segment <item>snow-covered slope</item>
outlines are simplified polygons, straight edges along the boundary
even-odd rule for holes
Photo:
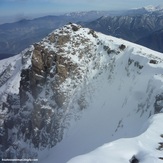
[[[104,145],[89,153],[88,154],[71,159],[68,163],[109,163],[107,162],[116,163],[124,163],[131,162],[135,163],[137,159],[137,163],[139,162],[144,163],[162,163],[163,157],[163,152],[162,154],[163,146],[163,136],[162,132],[161,127],[163,124],[163,114],[158,114],[154,116],[144,125],[144,128],[146,128],[146,130],[144,133],[137,137],[125,139],[124,138]]]
[[[79,93],[82,98],[85,108],[80,113],[78,120],[70,123],[70,126],[65,133],[62,141],[54,147],[54,151],[48,152],[48,160],[46,159],[49,163],[54,160],[57,162],[63,163],[72,157],[79,154],[84,154],[103,144],[116,139],[124,137],[131,137],[139,135],[141,133],[140,129],[142,124],[155,112],[160,112],[156,108],[156,96],[162,94],[162,81],[161,77],[162,65],[162,58],[161,54],[140,46],[118,39],[98,33],[93,33],[97,36],[93,38],[92,34],[88,34],[90,30],[82,28],[75,32],[75,38],[79,35],[89,39],[89,43],[93,41],[93,47],[90,43],[91,49],[90,54],[94,54],[89,58],[85,55],[90,53],[85,53],[82,60],[74,60],[79,63],[84,63],[84,68],[86,73],[83,81],[75,93],[71,98],[73,99],[72,104],[70,104],[71,108],[76,108],[76,102]]]
[[[1,85],[0,90],[3,94],[5,98],[2,102],[2,113],[5,108],[6,113],[1,124],[1,138],[3,141],[1,148],[5,158],[9,155],[16,157],[25,157],[36,158],[38,153],[39,163],[65,163],[71,158],[91,151],[105,143],[121,138],[137,136],[142,133],[141,127],[152,114],[160,112],[163,106],[163,78],[162,74],[163,68],[163,58],[162,54],[132,43],[96,32],[90,29],[84,28],[75,24],[69,24],[53,32],[47,37],[40,42],[31,46],[31,48],[27,49],[19,55],[9,60],[1,61],[1,68],[3,70],[0,76],[1,81],[4,77],[8,79]],[[5,66],[12,64],[12,71],[5,74]],[[28,148],[24,150],[24,145]],[[14,88],[14,93],[11,88]]]

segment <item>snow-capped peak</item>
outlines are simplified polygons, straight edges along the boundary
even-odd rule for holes
[[[37,157],[36,153],[32,151],[37,151],[39,159],[39,163],[50,163],[55,162],[60,163],[64,163],[73,157],[90,151],[105,143],[124,137],[131,137],[136,136],[142,133],[140,130],[142,124],[152,115],[159,112],[163,107],[163,79],[162,75],[163,69],[163,58],[162,54],[124,40],[102,34],[75,24],[70,23],[54,31],[41,41],[35,44],[29,49],[27,49],[14,59],[11,58],[7,63],[6,60],[1,62],[3,70],[0,75],[0,80],[7,79],[1,84],[0,91],[3,98],[1,113],[6,110],[5,115],[0,114],[2,118],[1,123],[3,131],[1,135],[5,143],[9,140],[8,148],[3,148],[5,144],[2,145],[2,152],[6,159],[12,153],[19,157],[22,150],[27,151],[31,148],[31,153],[23,152],[21,156],[31,158]],[[28,150],[21,146],[16,145],[20,141],[27,146]],[[5,63],[13,65],[8,69],[13,71],[5,70]],[[15,84],[17,80],[17,83],[14,93],[10,90]],[[52,148],[48,153],[48,160],[45,153],[48,148]],[[7,82],[7,91],[4,87]]]
[[[153,12],[163,10],[163,6],[159,5],[160,6],[156,6],[150,5],[143,8],[149,12]]]

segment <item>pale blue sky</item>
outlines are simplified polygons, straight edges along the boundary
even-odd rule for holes
[[[0,17],[9,16],[22,16],[23,17],[34,14],[45,14],[61,12],[81,11],[96,10],[114,10],[125,9],[138,8],[144,6],[153,5],[157,6],[158,5],[163,5],[163,0],[0,0]]]

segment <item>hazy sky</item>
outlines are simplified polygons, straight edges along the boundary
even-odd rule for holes
[[[46,13],[66,12],[75,11],[95,10],[110,10],[125,9],[134,8],[151,5],[155,5],[155,6],[159,5],[163,5],[163,0],[0,0],[0,17],[5,16],[10,15],[8,16],[19,15],[24,15]]]

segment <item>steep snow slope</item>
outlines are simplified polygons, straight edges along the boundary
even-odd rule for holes
[[[147,128],[145,132],[139,136],[137,137],[125,139],[120,139],[116,141],[106,144],[87,154],[85,155],[74,158],[67,163],[109,163],[107,162],[116,163],[126,163],[135,159],[139,160],[142,163],[162,163],[163,156],[162,152],[163,148],[162,143],[163,145],[163,136],[162,131],[160,127],[161,126],[163,125],[162,118],[163,120],[163,114],[158,114],[149,119],[150,120],[145,124],[144,128]]]
[[[78,120],[69,122],[70,124],[64,135],[63,140],[55,146],[53,150],[49,152],[47,158],[41,162],[52,162],[54,161],[62,163],[68,161],[71,157],[88,152],[101,145],[104,143],[123,137],[131,137],[139,135],[142,124],[155,112],[159,112],[156,106],[157,96],[162,94],[162,60],[163,58],[160,53],[155,52],[143,47],[118,39],[98,33],[94,33],[96,37],[89,35],[89,29],[80,28],[79,31],[75,32],[75,35],[80,35],[88,38],[95,45],[91,49],[93,56],[88,62],[84,64],[84,68],[86,71],[84,80],[82,84],[71,98],[73,103],[69,105],[72,109],[76,104],[79,92],[83,98],[85,109],[80,111]],[[83,61],[88,59],[86,55],[83,56]],[[79,60],[74,60],[79,63],[83,63]]]
[[[38,152],[39,163],[50,163],[54,162],[59,163],[64,163],[73,157],[89,152],[101,145],[120,138],[137,136],[141,133],[140,129],[143,123],[152,115],[159,112],[163,106],[163,78],[162,74],[163,68],[163,58],[162,54],[132,43],[96,32],[90,29],[84,28],[75,24],[69,24],[53,32],[39,43],[33,45],[17,56],[8,60],[1,61],[1,70],[0,80],[2,83],[0,90],[3,96],[1,112],[6,111],[1,124],[1,139],[3,143],[1,147],[2,153],[6,153],[2,157],[7,158],[8,155],[15,158],[22,158],[26,157],[31,158],[36,158]],[[11,71],[6,71],[7,65],[12,65]]]

